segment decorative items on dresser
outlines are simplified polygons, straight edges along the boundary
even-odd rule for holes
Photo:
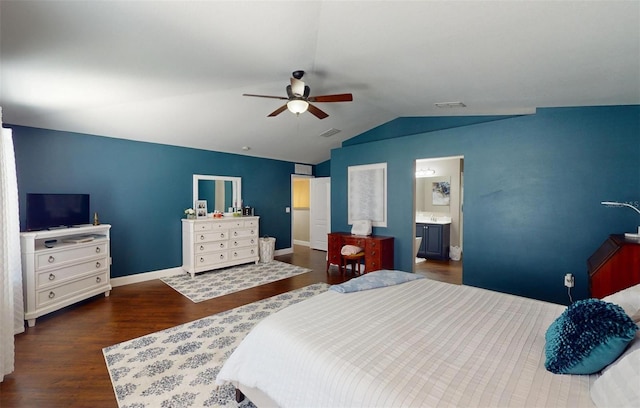
[[[590,296],[599,298],[605,295],[616,292],[626,287],[630,286],[630,282],[636,282],[640,280],[640,240],[626,238],[625,235],[610,235],[601,245],[589,258],[587,262],[589,275]]]
[[[253,217],[240,217],[197,219],[182,219],[182,237],[183,269],[195,277],[196,273],[252,262],[259,263],[259,216]]]
[[[101,293],[108,297],[111,289],[110,278],[110,231],[111,225],[104,224],[95,226],[87,226],[28,232],[21,233],[21,244],[25,310],[25,319],[30,327],[35,326],[36,318]]]
[[[342,265],[342,259],[341,250],[344,245],[353,245],[364,249],[364,273],[382,269],[394,269],[394,237],[370,235],[368,236],[354,235],[344,232],[333,232],[328,234],[328,242],[327,273],[331,264]]]

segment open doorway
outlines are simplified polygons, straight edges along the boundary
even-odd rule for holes
[[[310,182],[311,176],[301,175],[292,175],[292,201],[292,248],[298,245],[309,247],[310,243]]]
[[[414,271],[425,275],[430,278],[453,283],[462,284],[463,221],[464,173],[464,158],[460,156],[450,157],[422,159],[416,160],[416,166],[414,194],[414,229],[415,245],[413,254],[415,259]]]

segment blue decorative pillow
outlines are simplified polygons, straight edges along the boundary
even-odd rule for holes
[[[550,325],[545,336],[546,341],[545,350],[546,357],[545,366],[548,371],[558,374],[591,374],[599,371],[615,360],[624,350],[629,342],[633,339],[638,328],[620,306],[597,299],[587,299],[573,303]]]
[[[412,273],[394,270],[378,270],[350,280],[341,284],[330,286],[329,290],[335,291],[341,293],[348,293],[372,289],[395,285],[410,281],[424,278],[424,276]]]

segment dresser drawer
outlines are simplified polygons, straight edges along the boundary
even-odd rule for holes
[[[211,265],[215,265],[221,263],[226,262],[228,258],[228,251],[220,251],[222,252],[217,252],[198,255],[196,257],[196,267],[199,268],[206,267]]]
[[[107,254],[107,243],[103,242],[88,246],[79,247],[75,246],[72,248],[55,251],[45,251],[36,255],[36,270],[48,268],[53,268],[66,263],[86,258],[99,256],[102,254]]]
[[[195,246],[195,254],[199,254],[227,249],[228,245],[228,241],[219,241],[217,242],[209,242],[197,244]]]
[[[104,271],[99,274],[94,275],[62,285],[38,291],[36,295],[36,305],[38,308],[43,307],[63,301],[73,296],[87,292],[93,289],[97,289],[108,284],[108,271]]]
[[[198,243],[223,240],[228,240],[228,231],[224,230],[214,232],[207,232],[209,233],[204,232],[196,233],[195,236],[195,242]]]
[[[257,231],[259,231],[255,228],[251,228],[249,229],[239,229],[230,231],[230,238],[232,239],[236,238],[249,237],[257,237]]]
[[[353,245],[364,249],[367,242],[367,239],[359,236],[346,236],[345,238],[344,236],[342,241],[343,245]]]
[[[248,258],[254,258],[259,255],[258,254],[258,249],[254,247],[255,248],[247,248],[233,249],[229,251],[229,255],[231,260],[234,260]]]
[[[241,239],[236,239],[231,241],[230,244],[230,249],[232,249],[251,246],[257,246],[258,240],[258,238],[239,238]]]
[[[228,224],[229,228],[241,228],[245,227],[245,221],[243,220],[231,220],[233,221],[229,221]]]
[[[232,225],[226,222],[214,221],[209,222],[199,222],[195,223],[194,228],[194,232],[206,232],[224,230],[228,229]]]
[[[60,284],[77,276],[81,276],[95,272],[108,266],[108,261],[106,257],[102,258],[96,259],[59,269],[50,270],[43,272],[37,273],[36,289],[38,290],[44,287]]]
[[[252,227],[257,228],[259,224],[258,220],[254,219],[250,219],[252,220],[245,220],[244,223],[244,227]]]

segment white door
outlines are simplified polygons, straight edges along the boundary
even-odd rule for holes
[[[328,250],[328,239],[327,235],[330,231],[331,227],[330,212],[330,177],[310,179],[310,248],[326,251]]]

